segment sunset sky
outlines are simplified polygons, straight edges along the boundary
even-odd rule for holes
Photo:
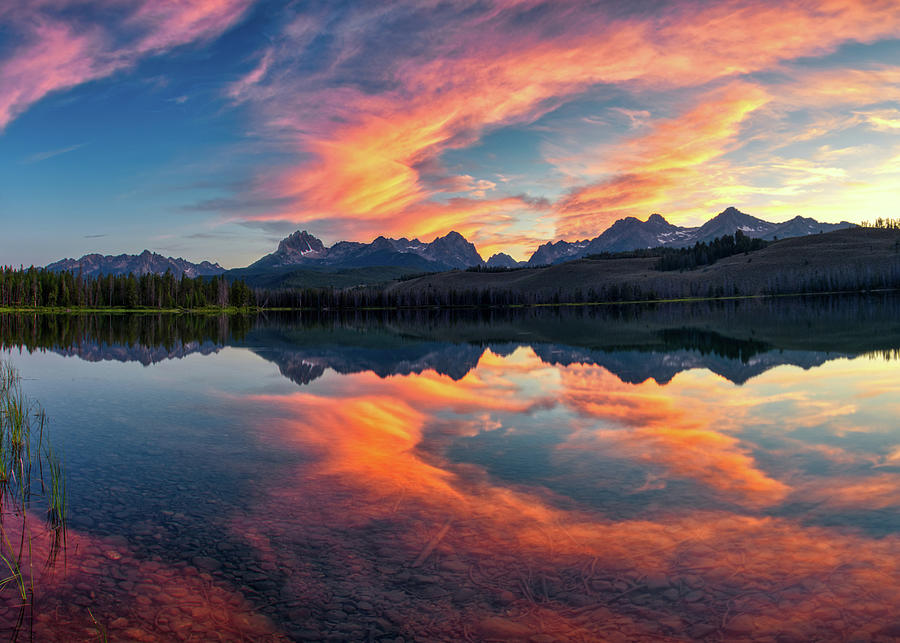
[[[896,217],[900,192],[900,3],[895,0],[752,1],[471,0],[256,2],[252,0],[0,0],[0,264],[43,264],[65,257],[142,251],[242,266],[273,250],[279,238],[304,228],[330,244],[343,239],[367,241],[380,234],[430,239],[455,229],[475,243],[484,257],[501,250],[523,259],[545,240],[593,238],[619,217],[660,213],[673,223],[694,226],[730,205],[767,220],[782,221],[799,214],[827,221]]]

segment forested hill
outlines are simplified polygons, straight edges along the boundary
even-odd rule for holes
[[[660,270],[660,256],[646,250],[631,258],[605,258],[583,259],[546,267],[501,271],[460,271],[430,275],[397,283],[388,288],[389,294],[400,301],[462,304],[474,298],[481,304],[611,301],[860,290],[900,287],[900,231],[890,229],[855,228],[772,242],[767,247],[722,258],[712,264],[684,270]]]
[[[252,289],[239,279],[229,283],[224,277],[175,278],[172,274],[88,277],[33,268],[25,270],[0,269],[0,308],[137,308],[174,309],[270,307],[334,309],[415,307],[420,306],[489,306],[628,301],[894,289],[900,289],[900,229],[855,228],[833,232],[766,243],[738,235],[726,236],[685,249],[648,249],[617,255],[604,255],[540,268],[458,270],[408,279],[383,286],[336,288],[304,288]]]

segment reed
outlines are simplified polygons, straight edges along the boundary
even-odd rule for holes
[[[108,643],[108,633],[105,627],[100,623],[97,620],[90,609],[88,609],[88,613],[92,622],[92,624],[97,635],[98,641],[101,643]]]
[[[44,563],[45,568],[54,565],[60,551],[64,550],[67,525],[68,505],[65,475],[61,459],[45,434],[46,415],[42,409],[25,395],[18,372],[8,363],[0,362],[0,602],[8,591],[13,590],[20,611],[13,637],[24,623],[33,622],[36,590],[35,553],[33,546],[35,523],[28,517],[35,502],[46,507],[46,537],[49,543],[48,559]],[[39,472],[40,480],[32,482],[31,473],[33,468]],[[14,524],[10,524],[11,520],[21,521]]]
[[[66,484],[61,461],[48,443],[45,452],[45,457],[49,474],[47,519],[52,528],[58,530],[65,530],[67,511]]]
[[[4,528],[0,524],[0,558],[6,566],[10,574],[0,582],[0,589],[11,583],[14,585],[21,600],[23,607],[28,601],[28,589],[25,578],[21,570],[21,555],[15,555],[15,550]]]

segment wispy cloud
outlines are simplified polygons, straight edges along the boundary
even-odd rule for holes
[[[900,6],[865,0],[832,0],[828,3],[727,1],[663,3],[651,14],[578,1],[556,4],[513,0],[477,4],[450,3],[438,21],[417,3],[398,2],[374,6],[361,5],[322,24],[308,16],[296,36],[286,29],[274,47],[268,43],[247,75],[228,89],[232,99],[252,106],[263,134],[293,146],[302,162],[266,177],[264,194],[288,198],[291,202],[254,218],[292,221],[308,225],[340,222],[339,235],[357,239],[369,231],[424,235],[450,225],[484,235],[485,220],[507,226],[510,234],[551,226],[561,233],[595,233],[621,213],[644,213],[664,207],[684,185],[693,185],[706,206],[741,186],[716,186],[731,166],[721,159],[738,147],[744,121],[771,100],[764,83],[749,75],[780,70],[786,61],[833,52],[843,43],[893,37],[900,31]],[[602,97],[606,86],[629,93],[692,92],[702,98],[675,119],[649,109],[620,109],[617,116],[644,135],[612,149],[616,162],[594,163],[581,185],[559,203],[553,220],[520,202],[515,207],[502,195],[503,183],[488,177],[473,179],[466,199],[447,200],[468,173],[448,171],[443,178],[423,174],[448,152],[471,147],[494,129],[526,127],[586,93]],[[316,69],[299,63],[310,45],[310,31],[327,33],[341,49],[326,52],[327,65]],[[408,31],[397,26],[415,24],[415,42],[404,44]],[[387,50],[383,33],[394,34]]]
[[[81,143],[65,147],[33,154],[27,157],[23,162],[29,164],[40,162],[52,158],[77,150],[84,147],[85,143]]]
[[[743,123],[748,116],[769,102],[770,98],[762,88],[742,82],[736,82],[727,86],[699,96],[694,107],[677,117],[656,121],[647,134],[618,143],[594,169],[595,173],[611,177],[600,182],[575,189],[557,204],[558,229],[563,236],[576,237],[595,234],[619,218],[626,216],[641,216],[664,208],[689,191],[697,205],[704,205],[712,200],[716,191],[721,185],[719,177],[709,171],[710,164],[724,155],[735,145]]]
[[[71,13],[59,13],[53,3],[24,3],[4,17],[5,26],[18,37],[13,40],[19,43],[0,63],[0,133],[16,117],[49,93],[108,76],[123,69],[131,67],[141,58],[162,53],[180,45],[208,40],[220,34],[238,21],[250,5],[253,0],[141,0],[131,13],[116,21],[115,16],[121,16],[116,0],[103,0],[97,4],[109,5],[113,23],[81,22]],[[120,39],[123,32],[131,34],[127,40]]]

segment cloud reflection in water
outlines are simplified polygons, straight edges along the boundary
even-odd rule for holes
[[[873,535],[864,527],[898,504],[890,499],[898,477],[885,454],[850,457],[852,472],[816,471],[811,458],[841,461],[840,453],[867,448],[845,437],[848,422],[868,423],[897,398],[890,361],[839,360],[807,372],[781,366],[740,387],[706,371],[687,371],[664,386],[651,381],[627,385],[597,365],[547,366],[527,347],[505,357],[486,352],[477,368],[458,381],[432,372],[380,378],[371,373],[337,376],[330,373],[299,393],[245,397],[235,402],[267,408],[273,424],[261,433],[283,448],[304,451],[313,460],[280,485],[245,518],[235,519],[233,528],[280,564],[299,570],[289,581],[312,608],[325,611],[340,593],[385,612],[405,633],[420,636],[516,639],[528,632],[571,639],[725,636],[731,639],[768,635],[799,640],[855,635],[862,638],[894,633],[893,607],[900,598],[896,532]],[[897,447],[892,427],[875,422],[879,445]],[[867,379],[885,383],[880,396],[859,404]],[[856,521],[840,519],[849,506]]]

